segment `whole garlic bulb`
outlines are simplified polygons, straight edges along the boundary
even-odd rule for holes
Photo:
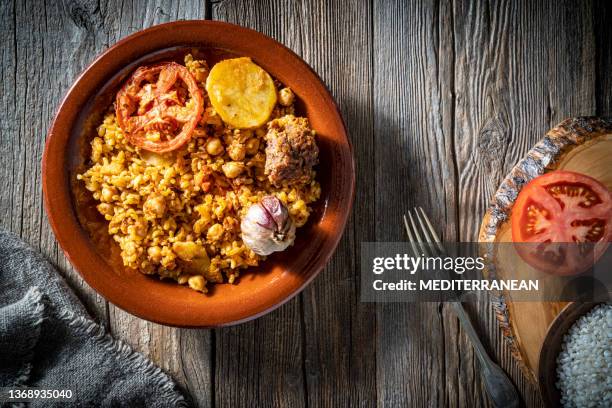
[[[268,255],[274,252],[283,251],[294,242],[296,227],[285,206],[279,199],[273,196],[264,196],[260,202],[251,206],[241,221],[242,238],[245,244],[258,255]]]

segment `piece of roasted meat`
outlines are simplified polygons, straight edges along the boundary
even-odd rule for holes
[[[280,186],[285,182],[296,183],[309,183],[314,177],[313,167],[318,163],[318,149],[315,139],[315,133],[310,127],[308,119],[296,117],[292,115],[287,115],[269,122],[268,131],[265,137],[267,144],[265,150],[266,154],[265,173],[273,185]]]

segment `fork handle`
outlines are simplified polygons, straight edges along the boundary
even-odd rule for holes
[[[509,407],[518,407],[520,403],[519,397],[514,386],[504,371],[496,364],[490,358],[477,334],[469,316],[460,302],[453,302],[452,304],[458,318],[471,341],[481,366],[483,379],[486,390],[493,404],[496,408]]]

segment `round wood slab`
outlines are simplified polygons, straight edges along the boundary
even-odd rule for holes
[[[479,242],[511,242],[510,218],[512,206],[522,186],[532,179],[548,171],[562,169],[581,173],[594,177],[612,190],[612,118],[580,117],[565,120],[548,132],[511,171],[503,181],[494,196],[481,224]],[[498,292],[493,295],[493,306],[504,337],[509,344],[511,352],[530,381],[537,384],[538,356],[549,326],[566,304],[562,302],[513,302],[509,293]],[[492,252],[484,254],[487,260],[486,271],[492,277],[502,278],[509,275],[501,256],[495,252],[494,245],[485,250]],[[528,266],[512,265],[513,271]]]

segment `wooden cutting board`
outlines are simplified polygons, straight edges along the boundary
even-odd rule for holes
[[[479,242],[511,242],[510,216],[512,206],[522,186],[530,180],[548,171],[562,169],[581,173],[594,177],[612,190],[612,118],[581,117],[567,119],[548,132],[546,136],[531,149],[523,160],[516,165],[504,180],[495,194],[482,222],[479,237]],[[495,300],[493,306],[505,339],[509,344],[512,353],[531,382],[537,383],[538,358],[540,350],[550,324],[566,304],[561,302],[525,302],[513,301],[510,293],[494,293]],[[491,246],[486,254],[488,274],[500,278],[516,276],[530,267],[513,255],[509,263],[509,256],[497,248],[501,246]],[[506,252],[510,246],[504,246]]]

